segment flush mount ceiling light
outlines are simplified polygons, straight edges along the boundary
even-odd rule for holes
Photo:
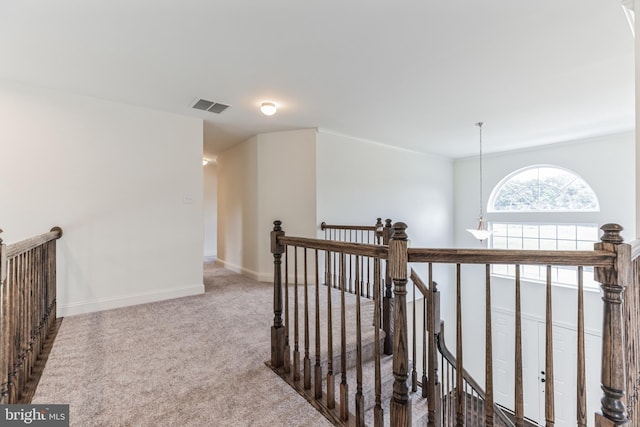
[[[277,111],[277,107],[275,103],[268,101],[264,102],[262,102],[260,109],[263,114],[267,116],[270,116],[274,115]]]
[[[483,211],[482,207],[483,203],[483,198],[482,194],[483,186],[482,155],[482,128],[483,122],[479,122],[475,124],[479,129],[479,185],[480,189],[479,193],[480,203],[479,215],[477,228],[473,229],[467,229],[473,236],[481,242],[488,238],[491,234],[491,232],[485,228],[485,221],[483,217]]]

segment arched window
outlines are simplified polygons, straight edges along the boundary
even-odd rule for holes
[[[497,219],[489,222],[492,233],[489,244],[493,249],[556,250],[591,250],[598,237],[598,224],[580,222],[579,212],[599,212],[599,205],[597,196],[588,184],[576,174],[563,168],[549,165],[536,165],[515,171],[507,176],[494,188],[489,199],[487,210]],[[576,285],[575,271],[561,267],[553,267],[552,274],[554,283]],[[522,279],[545,280],[546,274],[546,266],[522,266]],[[493,269],[493,274],[511,277],[515,276],[514,266],[496,265]],[[585,286],[592,282],[592,269],[585,269]],[[524,222],[523,213],[529,213]]]
[[[599,204],[596,195],[588,184],[581,178],[572,172],[556,166],[540,165],[518,170],[505,178],[493,191],[489,200],[488,212],[595,212],[599,211]]]

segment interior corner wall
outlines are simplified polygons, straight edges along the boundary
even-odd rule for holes
[[[282,227],[288,235],[303,237],[315,237],[317,224],[316,213],[316,129],[304,129],[298,130],[260,134],[257,136],[258,162],[258,245],[259,270],[255,278],[262,281],[271,281],[273,277],[273,257],[270,250],[270,234],[275,220],[282,220]]]
[[[257,137],[253,137],[243,142],[235,145],[217,156],[218,183],[218,215],[217,254],[218,262],[228,269],[254,277],[258,274],[258,247],[257,243],[258,229],[258,177],[257,164],[258,160]]]
[[[203,167],[203,200],[204,222],[204,257],[211,258],[217,257],[217,203],[218,197],[217,193],[218,189],[217,176],[217,162],[210,162]]]
[[[61,226],[65,234],[58,242],[58,316],[64,316],[200,293],[204,292],[202,270],[202,151],[203,129],[201,120],[8,82],[0,82],[0,145],[2,156],[0,171],[0,218],[5,244],[49,231],[52,226]]]

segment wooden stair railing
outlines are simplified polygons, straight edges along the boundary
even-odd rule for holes
[[[381,364],[382,344],[385,334],[381,328],[382,320],[380,304],[388,248],[384,245],[291,237],[285,235],[280,222],[276,220],[272,236],[272,251],[274,255],[274,323],[272,327],[272,351],[269,365],[276,372],[334,424],[364,426],[367,407],[373,408],[374,425],[383,425]],[[365,375],[365,370],[371,371],[371,375]],[[320,289],[323,282],[327,289]]]
[[[320,224],[320,228],[324,233],[324,239],[327,240],[354,243],[361,243],[383,245],[388,246],[392,231],[392,219],[386,219],[383,225],[382,218],[378,217],[376,221],[375,225],[334,225],[323,222]],[[385,333],[384,344],[384,353],[388,355],[392,354],[393,348],[393,302],[392,281],[388,274],[388,261],[385,260],[385,270],[386,274],[381,278],[383,286],[383,295],[380,301],[382,317],[382,327]],[[334,252],[327,262],[335,266],[338,261],[338,255]],[[364,291],[361,296],[372,297],[370,286],[371,281],[367,279],[366,296]],[[336,268],[332,268],[333,276],[331,281],[337,289],[339,282],[335,276]],[[353,287],[350,281],[347,288],[347,292],[353,293]],[[364,276],[365,265],[361,266]],[[366,266],[368,267],[366,271],[370,271],[370,266]],[[325,283],[330,282],[328,277]]]
[[[479,250],[408,248],[407,224],[396,222],[388,245],[342,242],[286,236],[277,220],[272,235],[272,251],[274,255],[274,318],[270,366],[337,425],[364,425],[365,391],[368,381],[375,385],[375,415],[371,422],[376,426],[382,424],[385,398],[379,340],[375,340],[375,349],[371,358],[375,367],[370,379],[365,373],[364,335],[372,323],[377,337],[382,337],[380,307],[383,278],[388,276],[393,282],[394,305],[393,362],[393,388],[388,406],[390,425],[408,427],[411,423],[415,396],[410,396],[417,382],[415,346],[410,346],[407,304],[408,265],[422,263],[429,267],[429,284],[433,283],[431,272],[434,264],[455,265],[456,353],[447,359],[460,375],[450,376],[454,397],[441,391],[445,373],[437,370],[435,353],[436,339],[427,339],[427,362],[423,358],[422,394],[427,396],[427,426],[442,426],[444,420],[443,405],[455,402],[446,423],[462,427],[468,420],[467,401],[477,404],[484,400],[484,409],[474,412],[484,426],[501,425],[504,420],[496,408],[493,396],[491,264],[515,265],[515,365],[513,423],[518,427],[526,425],[523,408],[521,279],[519,272],[522,265],[546,266],[547,278],[541,289],[545,294],[545,425],[555,426],[553,338],[552,266],[574,267],[578,278],[576,425],[586,427],[588,416],[585,397],[583,267],[594,267],[594,278],[601,284],[603,305],[602,365],[600,382],[603,395],[600,410],[595,415],[595,427],[628,425],[631,417],[637,417],[638,361],[638,339],[625,340],[625,331],[638,334],[638,266],[633,265],[631,246],[622,242],[620,225],[610,224],[603,225],[604,235],[593,251]],[[465,378],[462,325],[462,267],[468,264],[485,265],[485,378],[484,397],[479,394],[480,386]],[[373,322],[363,321],[363,293],[361,267],[367,258],[373,263]],[[422,330],[442,333],[436,320],[435,296],[423,302],[429,312]],[[326,299],[320,308],[321,298],[315,297],[315,304],[309,303],[310,287],[319,295],[320,277],[325,277]],[[316,340],[314,377],[315,387],[311,385],[310,341]],[[299,322],[304,317],[304,359],[301,365]],[[350,384],[356,384],[353,398],[355,414],[350,410]],[[348,297],[348,282],[355,276],[355,294]],[[315,310],[316,325],[310,331],[308,326],[311,310]],[[346,307],[350,300],[355,308],[355,321]],[[326,336],[327,350],[320,349],[321,335]],[[293,334],[293,358],[289,356],[290,334]],[[323,306],[328,316],[318,319]],[[636,282],[632,281],[632,267],[636,268]],[[355,374],[348,373],[350,364],[354,364]],[[341,342],[338,351],[332,347],[334,342]],[[331,278],[335,276],[339,284],[336,289]],[[285,266],[284,283],[282,272],[283,254]],[[333,385],[337,378],[339,382],[338,393]],[[340,321],[339,328],[332,324],[338,317]],[[626,376],[626,364],[633,371]],[[350,257],[356,268],[348,267]],[[336,254],[338,262],[328,262]],[[320,389],[317,378],[324,378]],[[413,363],[408,360],[413,349]]]
[[[5,245],[0,238],[0,331],[0,404],[29,403],[39,378],[34,372],[34,368],[44,352],[45,342],[56,326],[56,240],[62,236],[62,230],[56,226],[49,232],[17,243]]]
[[[415,270],[411,268],[411,281],[423,297],[422,328],[422,363],[423,369],[421,382],[418,378],[418,373],[416,369],[418,362],[418,339],[416,331],[420,328],[416,323],[416,300],[414,292],[414,304],[412,305],[413,337],[411,345],[413,356],[413,367],[411,379],[412,391],[416,392],[418,388],[422,388],[422,397],[426,397],[429,402],[429,409],[432,419],[439,418],[444,425],[450,425],[452,420],[451,415],[451,399],[445,399],[456,391],[453,380],[457,381],[457,362],[454,355],[446,346],[444,336],[444,323],[440,318],[440,294],[436,282],[429,280],[430,286],[426,285]],[[484,419],[486,394],[483,388],[464,368],[462,374],[462,379],[464,394],[473,401],[474,405],[465,409],[465,417],[468,425],[479,425]],[[500,421],[498,425],[510,427],[515,426],[509,417],[505,414],[500,406],[494,403],[492,411]],[[441,368],[439,368],[437,353],[440,354]],[[433,272],[429,267],[429,276],[431,280]]]

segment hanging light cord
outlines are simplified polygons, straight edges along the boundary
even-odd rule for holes
[[[480,145],[479,156],[479,164],[480,186],[480,200],[479,205],[480,209],[480,219],[483,215],[483,211],[482,207],[483,203],[483,166],[482,161],[483,157],[482,148],[482,128],[483,122],[479,122],[475,125],[479,127],[479,138],[480,142],[479,147]]]

